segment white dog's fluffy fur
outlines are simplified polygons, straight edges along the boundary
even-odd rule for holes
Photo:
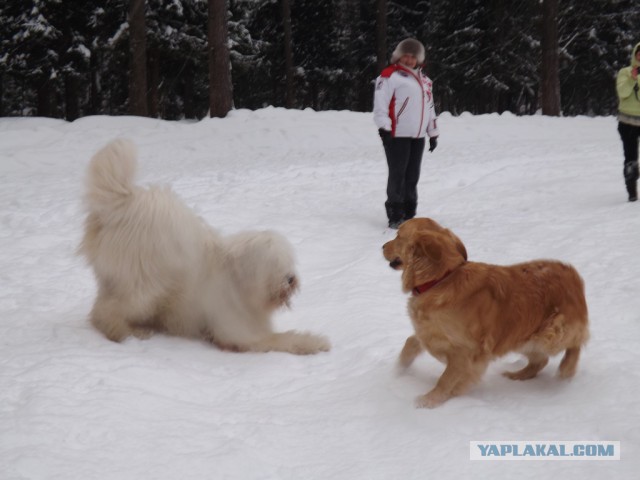
[[[191,211],[168,187],[153,186],[147,189],[134,185],[134,178],[137,164],[135,146],[127,140],[115,140],[99,151],[90,162],[87,175],[85,203],[88,211],[84,237],[79,249],[93,268],[100,289],[90,316],[92,324],[110,340],[120,341],[131,335],[144,338],[157,331],[175,335],[208,339],[221,348],[239,351],[282,351],[297,354],[309,354],[330,350],[326,337],[292,331],[273,333],[270,316],[274,310],[289,303],[290,296],[299,288],[292,247],[284,237],[274,232],[248,232],[226,237],[220,236]]]

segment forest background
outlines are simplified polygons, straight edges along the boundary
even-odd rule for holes
[[[616,112],[615,76],[618,70],[630,63],[631,48],[640,40],[640,3],[636,0],[456,0],[92,0],[4,0],[0,6],[0,116],[46,116],[71,120],[88,115],[132,114],[168,119],[198,119],[207,115],[224,116],[232,108],[257,109],[268,105],[299,109],[371,111],[373,83],[397,43],[408,36],[419,38],[427,47],[426,72],[433,81],[437,111],[482,113],[507,111],[520,115],[539,113],[554,115],[608,115]]]

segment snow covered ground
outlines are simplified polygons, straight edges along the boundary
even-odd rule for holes
[[[423,354],[407,374],[397,377],[394,371],[395,359],[411,329],[398,276],[381,257],[381,245],[394,234],[385,228],[384,199],[387,165],[370,113],[294,111],[270,108],[257,111],[233,111],[228,118],[185,123],[126,117],[87,117],[71,123],[43,118],[0,118],[0,479],[88,480],[93,479],[427,479],[499,478],[632,479],[640,472],[640,381],[638,343],[640,339],[640,203],[627,203],[622,176],[622,153],[614,118],[552,118],[505,115],[440,115],[440,147],[424,157],[418,215],[431,217],[458,233],[473,260],[505,264],[537,258],[556,258],[573,263],[585,278],[592,334],[575,378],[567,383],[554,378],[558,357],[534,381],[512,382],[499,373],[525,364],[517,354],[492,363],[480,386],[434,410],[414,409],[413,398],[430,390],[444,366]],[[96,290],[91,271],[74,252],[81,237],[83,217],[81,201],[85,168],[93,153],[111,139],[123,135],[137,142],[140,155],[140,183],[169,183],[187,203],[224,234],[247,229],[277,229],[296,245],[302,288],[291,309],[277,314],[276,328],[310,330],[331,337],[332,352],[305,358],[280,353],[238,354],[219,351],[202,342],[162,336],[113,344],[101,336],[86,321]],[[600,440],[621,442],[621,461],[470,462],[470,440]]]

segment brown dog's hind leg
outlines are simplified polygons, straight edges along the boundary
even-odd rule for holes
[[[577,366],[580,355],[580,347],[573,347],[566,350],[562,360],[559,366],[558,372],[559,378],[569,378],[573,377],[577,369]]]
[[[527,354],[529,362],[523,369],[513,372],[503,372],[503,375],[508,378],[514,380],[526,380],[534,378],[547,364],[549,359],[548,356],[540,352],[535,352]]]
[[[416,336],[412,335],[413,336],[408,337],[398,359],[398,368],[401,372],[406,369],[413,363],[415,359],[422,351],[422,347]]]

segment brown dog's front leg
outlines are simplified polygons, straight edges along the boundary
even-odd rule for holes
[[[411,335],[413,336],[408,337],[398,359],[398,368],[401,372],[408,368],[412,364],[415,359],[422,351],[422,347],[419,341],[415,335]]]
[[[452,397],[462,394],[472,385],[478,381],[488,366],[488,360],[481,359],[473,361],[472,359],[459,354],[449,357],[445,370],[434,388],[428,393],[417,398],[415,403],[417,408],[434,408],[440,405]]]

